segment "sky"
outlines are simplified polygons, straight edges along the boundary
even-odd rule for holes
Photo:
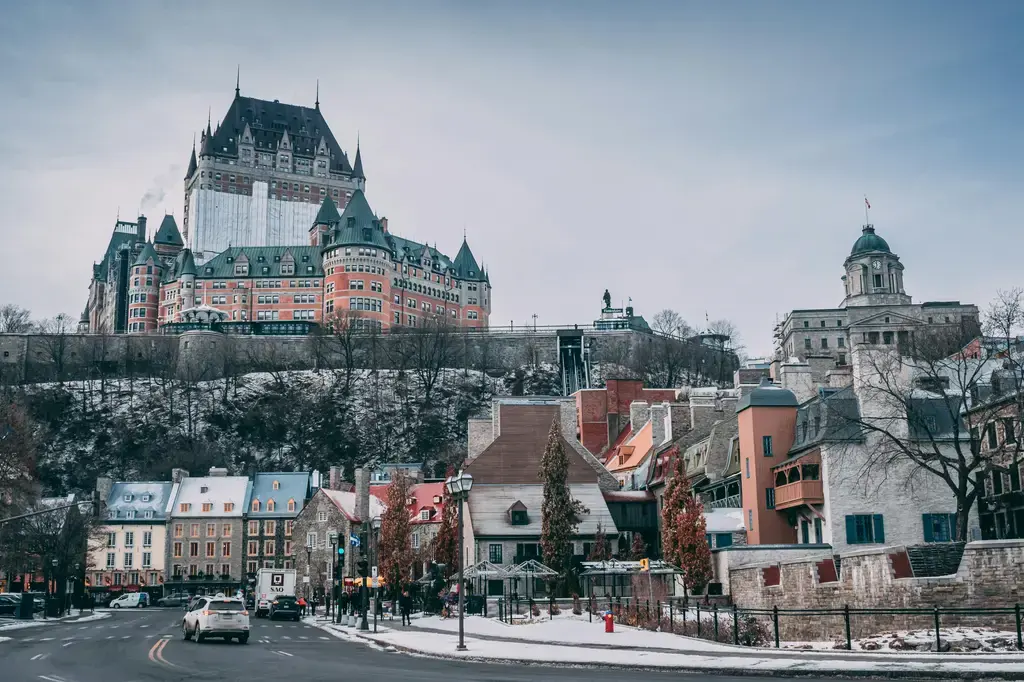
[[[771,353],[773,325],[791,309],[838,306],[842,298],[842,265],[865,220],[864,196],[871,201],[870,219],[905,265],[905,287],[915,300],[958,300],[986,307],[997,291],[1022,285],[1018,260],[1001,254],[1021,250],[1024,133],[1021,128],[1024,2],[776,2],[415,0],[247,2],[41,1],[0,5],[0,195],[0,300],[28,307],[37,318],[82,312],[93,263],[101,258],[117,215],[132,221],[142,210],[154,227],[165,212],[182,218],[184,176],[194,135],[227,112],[239,68],[243,95],[313,106],[318,78],[322,112],[350,156],[360,138],[370,204],[394,232],[455,255],[464,232],[494,285],[492,325],[588,323],[598,316],[603,290],[649,319],[662,308],[675,309],[697,329],[719,317],[734,321],[750,356]]]

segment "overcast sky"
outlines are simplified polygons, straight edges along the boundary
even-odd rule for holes
[[[182,179],[195,132],[227,112],[239,63],[243,95],[312,106],[319,77],[321,109],[343,148],[352,152],[360,134],[370,203],[397,234],[432,244],[454,257],[465,229],[476,256],[488,267],[494,288],[492,324],[523,323],[536,312],[539,324],[585,323],[597,316],[605,287],[617,303],[630,297],[641,315],[672,307],[698,327],[709,317],[734,319],[752,355],[770,352],[773,321],[790,309],[835,306],[842,299],[842,263],[864,223],[864,194],[872,203],[871,221],[906,265],[905,286],[915,300],[959,300],[985,306],[997,290],[1020,285],[1023,144],[1021,103],[1024,3],[876,2],[725,2],[483,1],[93,2],[5,2],[0,9],[0,150],[0,301],[23,304],[40,317],[83,309],[93,261],[100,259],[116,217],[182,215]]]

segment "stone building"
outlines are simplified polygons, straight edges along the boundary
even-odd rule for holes
[[[306,472],[274,472],[270,473],[256,473],[245,506],[246,521],[243,542],[245,549],[245,573],[247,578],[253,578],[258,568],[294,568],[294,523],[312,493],[310,473]]]
[[[914,303],[904,287],[904,267],[899,257],[892,252],[886,240],[877,234],[873,225],[865,225],[844,263],[844,299],[838,308],[793,310],[775,328],[776,363],[793,358],[809,363],[817,381],[822,382],[827,369],[850,365],[852,344],[859,343],[881,344],[891,346],[910,343],[915,335],[952,325],[970,329],[978,329],[979,313],[976,306],[955,301]]]
[[[177,492],[177,486],[167,482],[114,482],[102,477],[97,480],[96,488],[101,504],[99,515],[102,520],[90,545],[86,571],[94,594],[117,594],[126,591],[147,591],[156,596],[161,595],[165,578],[166,530],[169,511]]]
[[[207,477],[190,477],[184,470],[174,470],[171,481],[178,485],[170,513],[166,564],[170,571],[166,583],[170,589],[188,589],[193,592],[197,589],[218,590],[239,588],[243,581],[243,548],[245,503],[249,496],[251,480],[243,476],[228,476],[225,468],[211,468]]]

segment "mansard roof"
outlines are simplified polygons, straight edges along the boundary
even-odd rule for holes
[[[100,281],[106,281],[110,264],[116,257],[117,252],[123,248],[131,248],[138,242],[137,223],[117,220],[114,227],[111,237],[100,263],[94,265],[93,272],[93,279]]]
[[[324,277],[319,246],[268,246],[266,247],[231,247],[213,257],[199,268],[198,275],[203,278],[233,278],[246,277],[250,278],[277,277]],[[248,275],[240,275],[235,274],[235,263],[248,263]],[[294,272],[283,273],[281,265],[285,263],[294,263]]]
[[[236,95],[223,119],[211,137],[204,140],[203,155],[237,158],[239,139],[248,124],[253,140],[253,146],[256,151],[276,151],[284,135],[287,134],[292,154],[297,157],[314,158],[321,138],[325,140],[330,156],[330,169],[334,172],[353,174],[353,169],[319,109]]]

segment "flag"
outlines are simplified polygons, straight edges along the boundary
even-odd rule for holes
[[[866,196],[864,200],[867,208],[870,209],[871,207],[871,206]]]

